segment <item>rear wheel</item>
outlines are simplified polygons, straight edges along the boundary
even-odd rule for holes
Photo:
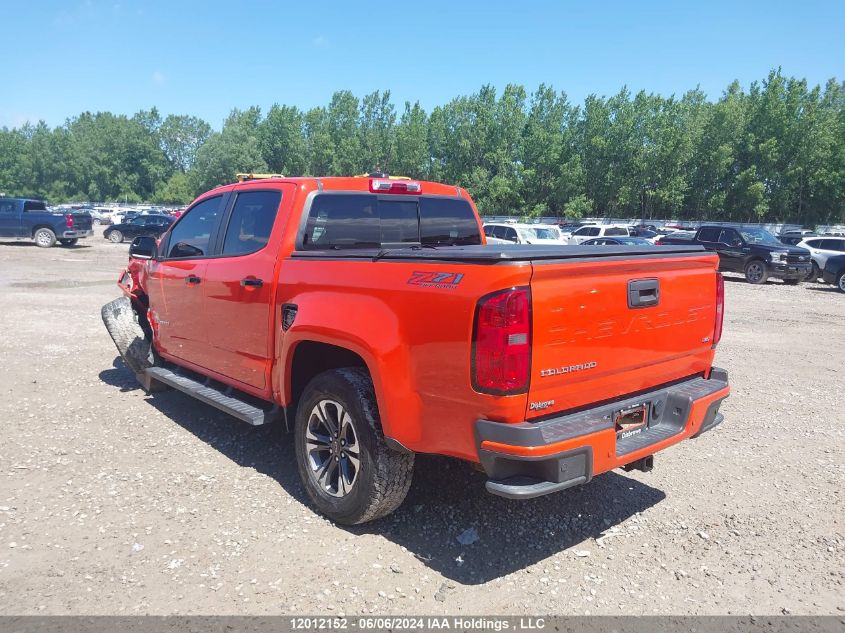
[[[57,240],[56,235],[50,228],[40,228],[35,231],[33,237],[38,247],[47,248],[54,246]]]
[[[765,263],[760,260],[753,260],[746,265],[745,270],[745,277],[748,282],[752,284],[764,284],[768,278],[768,272],[766,268]]]
[[[110,241],[114,243],[120,243],[123,241],[124,237],[120,230],[113,230],[107,236]]]
[[[393,512],[403,501],[411,484],[414,455],[393,450],[387,446],[382,430],[372,382],[367,371],[357,366],[324,372],[315,377],[306,387],[297,409],[294,433],[296,457],[299,473],[308,496],[321,512],[335,522],[350,525],[372,521]]]
[[[838,287],[841,292],[845,293],[845,271],[844,271],[839,274],[839,275],[836,282]]]
[[[60,239],[59,241],[62,246],[67,247],[73,246],[77,244],[78,242],[78,238],[69,238],[67,239]]]

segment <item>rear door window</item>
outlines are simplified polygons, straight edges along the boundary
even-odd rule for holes
[[[46,203],[39,201],[33,201],[29,200],[24,202],[24,212],[30,212],[47,211]]]
[[[606,230],[605,235],[610,236],[627,236],[628,234],[627,229],[619,227],[610,227]]]
[[[222,253],[224,255],[242,255],[256,252],[264,247],[269,239],[281,200],[281,191],[247,191],[238,193],[227,228]]]
[[[699,240],[705,242],[718,242],[719,239],[720,229],[716,228],[704,228],[699,231]]]

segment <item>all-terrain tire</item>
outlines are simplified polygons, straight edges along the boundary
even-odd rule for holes
[[[759,285],[765,284],[768,278],[768,271],[765,263],[761,260],[753,260],[745,266],[745,277],[747,282],[752,284]]]
[[[56,243],[57,240],[55,232],[49,228],[43,227],[36,230],[33,235],[33,239],[38,247],[47,248],[53,247]]]
[[[137,315],[129,298],[124,296],[104,305],[101,310],[102,319],[109,333],[126,365],[138,375],[146,369],[155,365],[155,358],[150,338],[139,323]]]
[[[294,436],[296,459],[300,476],[309,497],[321,512],[335,522],[348,525],[362,524],[386,516],[399,507],[405,498],[412,481],[414,453],[396,451],[387,445],[382,429],[375,395],[371,379],[365,368],[351,367],[323,372],[312,379],[305,389],[298,405],[295,421]],[[360,466],[357,470],[357,478],[349,491],[342,496],[333,495],[322,488],[312,467],[306,443],[306,435],[312,413],[319,404],[326,401],[337,402],[349,415],[357,443]]]

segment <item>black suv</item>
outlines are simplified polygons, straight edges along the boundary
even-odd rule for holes
[[[162,215],[151,214],[149,215],[141,215],[127,219],[120,223],[109,227],[104,232],[104,237],[112,242],[117,243],[123,242],[127,238],[134,238],[140,236],[148,236],[157,238],[169,228],[174,221],[173,217]]]

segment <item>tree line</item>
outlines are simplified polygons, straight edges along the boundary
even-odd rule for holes
[[[735,81],[713,102],[699,88],[676,98],[623,89],[611,97],[588,96],[582,104],[572,104],[565,94],[543,84],[530,94],[520,85],[507,85],[499,95],[491,85],[426,112],[418,103],[406,103],[399,113],[385,90],[358,98],[349,91],[336,91],[328,105],[307,109],[275,104],[265,114],[257,107],[232,111],[218,132],[198,117],[170,115],[163,118],[155,108],[127,117],[106,112],[81,114],[52,129],[43,122],[0,131],[0,193],[48,198],[52,203],[73,200],[184,203],[211,187],[233,181],[237,172],[270,172],[288,175],[353,175],[377,169],[393,174],[457,184],[468,189],[483,214],[581,217],[585,215],[771,222],[786,221],[807,224],[845,222],[845,82],[830,81],[822,88],[773,70],[766,79],[744,88]]]

